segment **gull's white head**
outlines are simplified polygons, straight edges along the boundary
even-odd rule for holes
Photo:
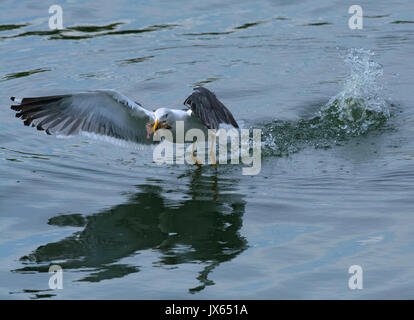
[[[155,116],[155,120],[153,128],[154,133],[159,127],[164,128],[170,128],[174,125],[175,118],[174,114],[171,109],[165,108],[160,108],[156,110],[155,110],[154,114]]]

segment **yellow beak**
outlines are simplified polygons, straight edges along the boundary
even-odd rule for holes
[[[158,124],[159,123],[158,118],[157,121],[156,119],[153,127],[153,131],[155,132],[157,130]]]

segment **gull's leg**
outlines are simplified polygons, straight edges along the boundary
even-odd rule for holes
[[[198,165],[196,166],[201,167],[202,165],[202,164],[197,158],[194,153],[195,151],[195,146],[196,142],[193,142],[192,146],[192,150],[191,157],[193,160],[195,165]]]
[[[210,152],[211,160],[215,168],[217,169],[217,165],[215,152],[216,150],[215,145],[215,141],[216,137],[214,133],[211,134],[212,140],[211,138]]]

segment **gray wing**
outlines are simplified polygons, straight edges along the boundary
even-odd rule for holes
[[[212,129],[218,129],[220,124],[220,123],[229,124],[236,128],[240,128],[229,110],[217,99],[214,93],[203,87],[196,87],[191,95],[185,100],[184,104],[189,106],[192,111],[203,123],[207,128]]]
[[[13,110],[17,111],[16,116],[24,120],[24,125],[31,125],[39,130],[44,130],[49,134],[74,135],[83,131],[100,135],[108,136],[124,140],[148,144],[153,143],[151,139],[147,139],[146,124],[154,120],[153,113],[145,109],[125,96],[113,90],[96,90],[73,94],[31,98],[24,98],[20,100],[13,97],[10,99],[21,104],[10,106]]]

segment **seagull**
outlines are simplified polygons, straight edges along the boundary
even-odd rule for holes
[[[9,98],[17,104],[11,106],[12,110],[17,111],[16,116],[24,121],[25,125],[35,127],[39,130],[43,130],[48,134],[53,134],[69,136],[85,132],[143,144],[154,144],[154,140],[149,137],[159,129],[169,129],[175,135],[176,121],[184,121],[186,130],[193,128],[218,130],[222,125],[228,125],[236,129],[239,127],[231,112],[219,101],[214,93],[203,87],[195,87],[190,95],[185,99],[184,104],[187,108],[183,110],[166,108],[159,108],[152,112],[146,109],[139,103],[112,89],[94,90],[71,94],[26,98],[21,99],[14,97]],[[210,148],[212,164],[217,168],[217,163],[215,157],[215,148]],[[201,163],[194,155],[194,142],[192,156],[195,164],[201,167]],[[216,141],[212,139],[212,146]]]

